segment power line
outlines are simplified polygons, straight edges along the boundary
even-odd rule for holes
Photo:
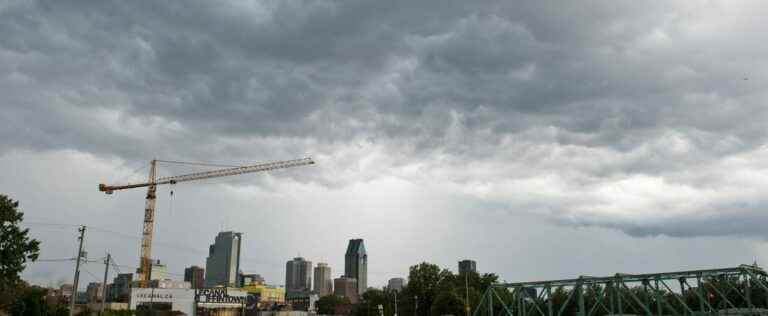
[[[119,266],[114,257],[112,257],[111,260],[111,264],[118,274],[122,273],[119,268]]]
[[[99,278],[88,270],[83,267],[82,270],[83,271],[84,271],[90,276],[91,276],[94,281],[98,282],[99,280]]]
[[[136,239],[141,240],[142,236],[121,232],[99,227],[96,226],[86,225],[91,231],[106,233],[125,238]],[[161,241],[155,241],[154,243],[158,245],[185,251],[199,253],[208,253],[203,250],[175,244],[167,242]],[[78,227],[81,225],[59,223],[41,222],[25,222],[25,224],[45,226],[72,227]]]
[[[165,274],[176,276],[184,276],[184,274],[168,272],[166,270]],[[121,267],[133,269],[138,269],[138,267],[126,265],[118,265],[116,266]]]
[[[93,230],[105,233],[109,233],[122,236],[123,237],[134,239],[137,238],[141,239],[141,236],[139,236],[127,233],[116,231],[111,230],[103,228],[91,226],[87,226],[92,230]]]
[[[22,224],[25,225],[33,225],[48,226],[63,227],[61,228],[68,227],[80,227],[81,225],[70,224],[60,223],[43,222],[31,221],[23,221]]]
[[[158,162],[174,164],[191,165],[201,166],[216,167],[232,167],[230,168],[244,167],[241,165],[236,165],[218,164],[214,163],[192,162],[175,161],[169,160],[155,160]]]
[[[90,231],[95,232],[110,234],[117,237],[126,238],[136,240],[141,240],[142,236],[127,233],[108,229],[100,227],[85,225]],[[208,252],[204,250],[162,241],[156,241],[154,245],[197,254],[208,254]],[[34,221],[32,222],[25,222],[26,224],[56,227],[80,227],[80,225],[61,223],[44,222],[38,221]],[[279,263],[275,262],[269,262],[254,258],[243,256],[241,256],[241,260],[245,260],[252,264],[260,265],[279,266]],[[136,269],[136,267],[120,265],[115,265],[117,271],[120,269],[116,267],[127,267],[132,269]],[[183,274],[167,273],[167,274],[172,275],[183,276]],[[85,262],[97,262],[94,260],[88,260]],[[57,262],[55,261],[43,261],[46,262]],[[114,262],[114,257],[112,259]]]
[[[77,259],[75,258],[61,258],[57,259],[38,259],[33,262],[57,262],[70,261],[74,261]]]

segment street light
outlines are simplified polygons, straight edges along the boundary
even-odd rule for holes
[[[397,290],[394,290],[394,312],[393,316],[397,316],[397,297],[398,293]]]
[[[449,274],[445,274],[439,279],[438,280],[433,287],[433,290],[435,290],[435,298],[437,295],[437,289],[440,282],[444,280]],[[432,316],[431,315],[431,305],[428,310],[428,315]]]
[[[470,315],[469,296],[468,283],[468,279],[469,271],[465,271],[464,273],[465,275],[465,291],[466,295],[465,300],[465,306],[466,316],[468,316]]]

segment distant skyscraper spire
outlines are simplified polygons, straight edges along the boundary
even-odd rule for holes
[[[357,280],[357,293],[362,294],[367,288],[367,254],[364,245],[363,239],[350,239],[347,250],[345,254],[345,276],[349,278],[353,278]]]

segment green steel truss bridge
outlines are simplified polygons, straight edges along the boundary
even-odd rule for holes
[[[731,268],[643,274],[625,274],[619,273],[613,276],[603,277],[582,276],[574,279],[495,284],[488,288],[472,316],[595,316],[618,315],[683,315],[687,316],[706,315],[768,315],[768,273],[755,265],[742,265],[737,267]]]

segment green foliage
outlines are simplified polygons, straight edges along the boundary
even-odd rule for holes
[[[342,305],[348,304],[350,303],[348,299],[331,294],[326,296],[321,297],[315,304],[316,309],[318,314],[325,315],[330,315],[335,314],[336,307]]]
[[[379,305],[381,305],[383,309],[384,315],[389,315],[393,312],[390,309],[390,304],[392,297],[386,292],[379,289],[369,289],[361,295],[360,301],[353,311],[353,315],[360,316],[379,316]]]
[[[431,315],[453,315],[458,316],[464,314],[464,302],[465,300],[463,296],[458,293],[455,288],[450,290],[438,293],[431,307]]]
[[[466,306],[473,308],[479,305],[482,293],[493,284],[498,282],[498,276],[492,273],[480,274],[476,273],[462,274],[457,275],[446,269],[443,269],[436,265],[425,262],[411,267],[409,275],[409,283],[398,296],[398,315],[435,316],[448,314],[458,316],[466,315]],[[385,311],[385,316],[390,316]]]
[[[424,262],[411,267],[408,278],[409,282],[403,292],[404,296],[403,303],[402,314],[407,315],[429,315],[431,307],[438,293],[445,290],[450,289],[454,279],[454,275],[448,269],[442,269],[438,266],[434,264]]]
[[[18,297],[19,288],[22,284],[20,277],[21,272],[24,270],[26,261],[34,261],[38,258],[39,252],[39,241],[29,238],[29,229],[21,229],[19,226],[23,219],[23,213],[18,211],[18,202],[12,200],[8,197],[4,195],[0,195],[0,310],[7,309],[11,303],[17,301]]]
[[[372,316],[379,315],[378,306],[385,304],[385,296],[383,291],[378,289],[369,289],[361,295],[361,299],[355,311],[355,315],[363,316]]]
[[[17,285],[16,294],[16,301],[11,304],[9,310],[11,316],[40,316],[49,314],[45,299],[47,293],[46,289],[35,286],[29,286],[23,282]]]

